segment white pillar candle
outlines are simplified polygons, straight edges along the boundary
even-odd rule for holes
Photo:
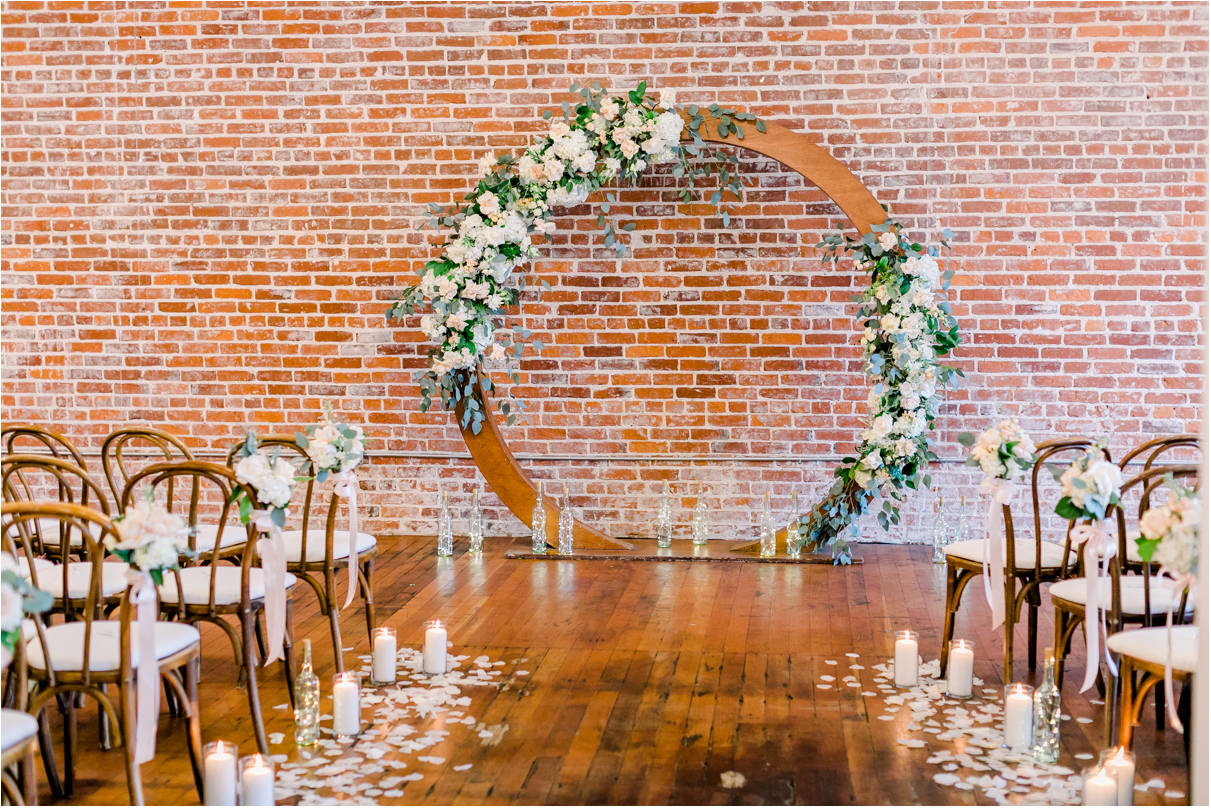
[[[1105,769],[1117,779],[1117,806],[1133,806],[1135,775],[1135,762],[1134,755],[1123,747],[1119,747],[1103,753],[1101,762]]]
[[[394,629],[383,627],[376,630],[374,634],[372,656],[372,678],[376,683],[385,684],[394,683],[396,679],[396,653],[397,649],[396,634]]]
[[[445,674],[447,666],[447,632],[440,620],[428,621],[423,649],[422,668],[425,674]]]
[[[1118,791],[1116,779],[1113,773],[1102,766],[1087,768],[1083,774],[1083,785],[1082,804],[1088,806],[1113,806],[1117,804]]]
[[[204,759],[204,781],[203,786],[204,804],[210,806],[219,806],[234,805],[236,801],[237,773],[236,748],[220,740],[212,744],[207,744]]]
[[[1033,690],[1031,686],[1018,683],[1007,687],[1004,702],[1004,714],[1003,727],[1004,745],[1014,751],[1023,751],[1029,748],[1032,740],[1033,705]]]
[[[339,736],[354,736],[360,733],[360,715],[359,684],[354,674],[347,672],[336,675],[333,690],[333,732]]]
[[[258,754],[244,759],[240,783],[240,804],[244,806],[271,806],[275,804],[274,795],[274,773],[271,763]]]
[[[896,633],[894,661],[894,675],[895,685],[899,687],[909,687],[916,686],[918,682],[918,650],[917,633],[910,631],[902,631]]]
[[[973,683],[974,653],[973,645],[969,641],[960,639],[952,642],[950,650],[948,664],[947,695],[957,698],[971,698]]]

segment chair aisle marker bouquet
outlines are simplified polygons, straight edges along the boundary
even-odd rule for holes
[[[981,469],[984,475],[978,491],[990,497],[987,517],[988,545],[983,556],[983,578],[985,597],[992,613],[992,629],[999,627],[1006,618],[1004,597],[993,597],[994,579],[998,593],[1003,593],[1006,572],[1005,545],[1008,539],[999,527],[1004,522],[997,519],[997,508],[1009,504],[1012,494],[1012,486],[1035,462],[1035,445],[1029,436],[1022,431],[1016,418],[1004,420],[975,437],[970,432],[958,435],[959,444],[972,448],[966,462]]]
[[[7,552],[0,552],[0,652],[2,656],[2,668],[7,670],[18,642],[22,641],[22,625],[25,615],[44,612],[53,606],[53,596],[42,590],[35,588],[30,581],[21,575],[20,564]]]
[[[280,446],[268,457],[259,453],[255,433],[250,431],[235,455],[241,458],[233,470],[237,480],[255,491],[258,503],[251,502],[241,490],[233,495],[238,506],[241,524],[247,524],[251,518],[258,532],[266,536],[258,541],[257,551],[260,556],[265,585],[264,608],[268,643],[264,665],[283,658],[286,615],[286,553],[282,532],[297,472],[294,466],[280,455]]]
[[[1054,508],[1057,515],[1069,520],[1084,520],[1070,530],[1072,538],[1079,546],[1083,542],[1083,565],[1086,584],[1085,625],[1087,659],[1085,677],[1080,690],[1084,691],[1094,683],[1099,669],[1099,639],[1104,640],[1105,631],[1102,592],[1108,565],[1117,554],[1117,544],[1110,539],[1103,525],[1107,509],[1120,503],[1120,492],[1123,481],[1121,468],[1104,457],[1104,442],[1099,442],[1062,471],[1052,470],[1060,484],[1062,497]],[[1107,649],[1104,653],[1111,675],[1117,675],[1117,669]]]
[[[1178,602],[1179,592],[1196,584],[1200,544],[1199,501],[1194,493],[1177,485],[1169,478],[1170,493],[1166,504],[1148,509],[1141,517],[1139,524],[1140,535],[1136,542],[1141,558],[1146,562],[1158,564],[1162,573],[1173,579],[1174,594],[1171,603]],[[1180,732],[1183,728],[1176,711],[1176,701],[1173,690],[1172,663],[1172,633],[1173,611],[1172,607],[1166,611],[1166,661],[1164,682],[1167,710],[1170,724]]]
[[[332,407],[326,403],[319,424],[307,427],[305,433],[296,433],[295,442],[307,455],[309,459],[301,470],[304,474],[312,470],[317,481],[322,483],[331,474],[333,478],[333,493],[347,501],[349,513],[348,540],[349,544],[348,569],[348,592],[342,608],[350,606],[356,592],[358,564],[357,543],[359,528],[357,497],[359,489],[359,482],[354,469],[364,460],[364,438],[362,428],[333,420]]]
[[[189,554],[187,522],[153,500],[153,492],[149,487],[145,498],[126,510],[124,515],[114,520],[118,535],[107,535],[103,542],[106,550],[129,565],[126,576],[137,611],[133,651],[137,649],[136,688],[136,714],[134,754],[136,763],[146,763],[155,757],[160,677],[158,657],[156,652],[157,586],[163,585],[164,571],[178,569],[181,556]]]

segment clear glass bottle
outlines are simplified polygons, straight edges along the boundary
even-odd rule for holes
[[[763,498],[763,502],[758,521],[760,548],[760,555],[764,558],[773,558],[776,554],[776,540],[769,492],[767,491]]]
[[[932,560],[934,564],[944,564],[946,560],[945,549],[949,539],[950,525],[947,511],[945,510],[943,497],[939,495],[934,507],[934,520],[932,536],[932,545],[933,549]]]
[[[319,681],[313,670],[310,639],[302,639],[302,666],[295,678],[294,738],[298,746],[311,746],[317,743],[320,708],[320,692]]]
[[[954,542],[964,542],[971,539],[971,532],[970,521],[967,514],[966,505],[966,498],[964,494],[960,500],[960,506],[956,517],[952,534]]]
[[[706,502],[700,484],[697,489],[697,496],[692,515],[691,526],[691,537],[693,545],[707,545],[708,517]]]
[[[478,556],[482,555],[483,547],[484,530],[482,509],[480,503],[480,492],[478,486],[473,492],[472,506],[468,521],[469,555]]]
[[[1053,764],[1057,762],[1059,757],[1060,727],[1061,706],[1059,690],[1055,682],[1056,659],[1052,648],[1047,648],[1044,657],[1044,673],[1042,683],[1035,692],[1033,698],[1033,734],[1031,751],[1035,762]]]
[[[532,512],[531,523],[531,553],[536,554],[545,554],[547,549],[547,518],[544,500],[544,482],[539,480],[536,501]]]
[[[569,502],[569,496],[566,484],[565,483],[558,518],[558,553],[565,555],[573,554],[573,520],[571,508]]]
[[[792,492],[791,505],[791,511],[786,528],[786,553],[788,558],[798,559],[801,555],[802,545],[800,534],[800,517],[797,492]]]
[[[663,482],[661,498],[658,507],[656,532],[657,544],[658,548],[667,548],[671,546],[672,528],[672,507],[668,480]]]
[[[453,556],[453,544],[452,527],[447,495],[444,490],[441,494],[438,519],[437,556]]]

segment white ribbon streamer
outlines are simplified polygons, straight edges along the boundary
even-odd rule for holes
[[[276,660],[284,660],[284,647],[286,612],[286,556],[283,536],[280,528],[272,519],[270,512],[266,510],[254,510],[251,516],[256,529],[265,536],[258,541],[258,550],[264,582],[264,605],[267,639],[266,658],[264,662],[266,666]]]
[[[1012,487],[1010,481],[989,476],[985,476],[979,487],[979,493],[990,497],[987,519],[987,547],[983,555],[983,583],[986,600],[992,613],[992,629],[999,627],[1005,621],[1005,544],[1008,540],[1003,529],[1003,519],[999,518],[998,509],[1009,502],[1012,494]],[[994,587],[997,593],[993,596]]]
[[[159,704],[159,687],[160,681],[155,633],[157,619],[156,596],[156,587],[149,573],[128,566],[126,580],[133,590],[133,599],[137,610],[132,649],[137,649],[136,682],[136,710],[134,759],[136,764],[146,763],[154,758],[155,754]]]
[[[1177,711],[1173,680],[1173,653],[1172,640],[1173,612],[1181,603],[1181,594],[1183,590],[1195,583],[1196,577],[1190,573],[1177,577],[1172,581],[1170,599],[1166,611],[1166,660],[1164,674],[1164,689],[1168,719],[1171,726],[1180,733],[1184,733],[1184,728]]]
[[[357,498],[359,487],[358,479],[355,472],[351,469],[337,474],[333,478],[334,484],[333,491],[337,496],[345,499],[348,503],[349,519],[348,535],[349,545],[348,568],[348,590],[346,599],[341,608],[347,608],[353,601],[357,588],[358,561],[357,544],[359,528]]]
[[[1107,565],[1117,554],[1117,545],[1109,538],[1100,520],[1094,523],[1075,525],[1070,534],[1076,543],[1084,543],[1083,553],[1086,587],[1085,624],[1086,651],[1087,655],[1085,677],[1080,692],[1088,689],[1096,680],[1099,668],[1099,655],[1105,646],[1105,610],[1102,604],[1103,581],[1107,580]],[[1111,676],[1117,675],[1117,667],[1110,656],[1109,649],[1105,649],[1104,653]]]

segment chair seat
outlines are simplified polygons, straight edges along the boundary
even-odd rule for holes
[[[949,544],[945,549],[945,555],[977,563],[983,563],[988,547],[988,542],[985,538]],[[1033,569],[1035,565],[1035,541],[1026,539],[1015,540],[1015,569],[1020,570]],[[1041,568],[1060,568],[1063,564],[1064,546],[1050,542],[1041,542]]]
[[[215,576],[215,605],[235,605],[241,603],[241,568],[234,566],[208,566],[187,567],[180,571],[181,588],[186,605],[208,605],[211,575]],[[254,600],[263,598],[265,593],[265,573],[258,567],[249,569],[249,597]],[[174,573],[166,573],[160,593],[163,604],[175,604],[179,598]],[[286,573],[286,589],[292,588],[296,580],[293,574]]]
[[[325,561],[325,530],[321,528],[310,528],[307,535],[306,562],[311,563]],[[302,559],[302,530],[290,530],[283,533],[288,563],[299,563]],[[333,535],[333,560],[343,559],[349,557],[349,532],[345,530],[336,530]],[[356,549],[359,555],[374,549],[378,543],[374,535],[358,531]]]
[[[118,561],[106,561],[101,564],[101,577],[100,594],[102,598],[114,597],[121,594],[127,586],[126,575],[129,565]],[[68,566],[68,599],[85,599],[88,595],[92,572],[92,562],[71,562]],[[63,575],[59,565],[52,564],[50,569],[36,565],[39,588],[47,592],[57,599],[61,599],[63,594]]]
[[[54,562],[48,559],[40,557],[33,557],[33,567],[40,579],[46,569],[57,566]],[[17,559],[19,567],[19,575],[28,581],[33,579],[30,573],[30,561],[23,555]]]
[[[69,531],[69,547],[81,547],[81,537],[78,530],[71,528],[69,524],[57,518],[49,517],[40,517],[29,521],[37,524],[38,534],[43,542],[51,546],[58,546],[62,529],[65,525]],[[16,540],[19,532],[15,526],[9,528],[9,535]],[[94,503],[89,507],[96,507]]]
[[[82,621],[54,625],[46,629],[45,635],[51,658],[51,666],[56,672],[81,671],[84,665],[84,644],[86,624]],[[117,671],[120,664],[120,621],[92,621],[89,669],[95,672]],[[155,649],[157,660],[168,658],[199,642],[199,632],[195,627],[186,623],[157,621],[155,625]],[[27,643],[27,659],[31,670],[44,671],[46,667],[42,643],[35,637]],[[139,652],[133,636],[136,628],[132,620],[131,667],[138,664]]]
[[[1112,652],[1159,666],[1166,665],[1168,641],[1166,627],[1149,627],[1118,632],[1107,637],[1107,646]],[[1199,641],[1197,625],[1172,626],[1172,664],[1174,670],[1193,674],[1196,667]]]
[[[200,553],[209,553],[215,548],[216,536],[220,535],[218,528],[213,525],[198,525],[195,540],[196,551]],[[247,542],[247,528],[242,525],[225,525],[222,530],[219,545],[220,549],[241,545]]]
[[[1145,580],[1142,575],[1120,576],[1121,590],[1121,607],[1124,615],[1143,616],[1145,612],[1144,592]],[[1158,576],[1152,576],[1149,582],[1151,615],[1160,615],[1179,606],[1180,593],[1172,593],[1172,580]],[[1050,591],[1052,597],[1086,606],[1087,588],[1086,579],[1082,577],[1063,580],[1052,585]],[[1107,611],[1111,608],[1111,582],[1108,577],[1101,580],[1101,607]],[[1193,610],[1193,598],[1187,601],[1187,613]]]
[[[4,708],[0,712],[0,747],[5,752],[24,743],[37,734],[38,727],[37,722],[31,715],[22,711]]]

